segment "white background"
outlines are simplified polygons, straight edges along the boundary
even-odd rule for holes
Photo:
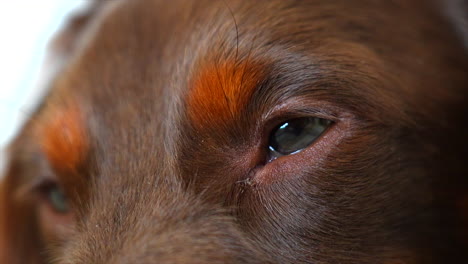
[[[45,55],[47,44],[51,37],[64,22],[70,13],[74,10],[83,8],[90,0],[10,0],[0,3],[0,131],[0,171],[2,167],[4,155],[2,151],[16,132],[18,128],[31,111],[43,87],[39,87],[40,71]]]

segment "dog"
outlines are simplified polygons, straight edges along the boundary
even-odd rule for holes
[[[0,186],[0,263],[16,264],[139,263],[373,263],[467,263],[468,188],[466,162],[468,55],[466,1],[393,0],[219,1],[208,0],[186,1],[128,0],[124,1],[95,1],[87,12],[75,16],[51,44],[61,66],[50,84],[50,90],[9,147],[6,171]]]

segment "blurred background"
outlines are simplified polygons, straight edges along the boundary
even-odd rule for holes
[[[41,75],[46,71],[43,67],[48,42],[54,34],[66,20],[69,14],[84,8],[88,5],[88,0],[43,0],[39,1],[29,0],[16,0],[14,1],[3,1],[0,11],[0,71],[2,75],[0,79],[0,160],[4,156],[3,151],[7,144],[12,138],[22,123],[33,110],[45,87]]]

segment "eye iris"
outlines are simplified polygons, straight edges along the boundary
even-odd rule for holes
[[[53,187],[49,192],[49,197],[48,197],[52,206],[57,212],[62,213],[67,213],[69,209],[68,206],[65,195],[64,194],[58,187]]]
[[[308,146],[323,133],[330,124],[332,122],[325,119],[310,117],[293,119],[283,123],[273,130],[272,134],[270,136],[270,140],[269,147],[274,157],[279,157],[279,156],[292,154],[301,150]]]

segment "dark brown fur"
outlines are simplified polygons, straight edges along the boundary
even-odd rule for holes
[[[54,44],[67,62],[52,84],[50,93],[10,147],[6,175],[0,186],[0,263],[343,263],[463,263],[467,261],[468,191],[466,161],[468,62],[465,11],[464,1],[388,0],[232,1],[178,1],[135,0],[131,1],[109,1],[74,21]],[[267,138],[273,127],[289,118],[311,115],[335,121],[335,127],[305,151],[270,162],[266,160]],[[34,182],[48,174],[64,188],[74,212],[65,233],[40,222],[44,199],[35,199]],[[52,147],[59,144],[63,156],[54,152],[54,162],[63,158],[67,169],[60,170],[44,149],[39,131],[71,104],[78,109],[80,118],[63,120],[84,131],[71,135],[72,143],[52,137]],[[209,96],[217,66],[225,87],[234,93],[225,95],[225,105],[204,106],[200,95]],[[252,63],[261,74],[243,73]],[[203,69],[210,69],[209,81],[199,80],[204,78]],[[84,139],[86,148],[74,149]],[[217,92],[210,100],[221,100]],[[204,120],[203,112],[212,110]]]

